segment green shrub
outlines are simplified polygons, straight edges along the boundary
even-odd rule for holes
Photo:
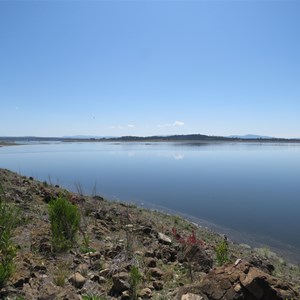
[[[67,200],[67,199],[61,196],[56,199],[52,200],[49,205],[49,214],[51,225],[52,242],[52,246],[54,251],[62,251],[67,250],[74,246],[76,239],[76,235],[78,231],[80,223],[80,214],[78,208]]]
[[[136,266],[132,266],[130,272],[130,285],[131,299],[137,299],[137,291],[138,287],[141,282],[142,278],[142,276],[140,272],[138,267]]]
[[[216,253],[216,258],[218,265],[222,266],[224,264],[229,261],[228,252],[228,245],[227,241],[223,240],[217,245],[215,249]]]
[[[16,254],[16,249],[13,244],[11,240],[12,235],[15,228],[17,224],[17,210],[12,206],[2,201],[0,194],[0,290],[12,274],[14,270],[14,265],[13,260]]]

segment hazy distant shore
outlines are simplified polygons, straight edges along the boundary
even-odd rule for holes
[[[16,143],[12,142],[4,142],[0,141],[0,147],[5,146],[9,146],[18,145]]]
[[[108,137],[91,138],[64,137],[36,137],[32,136],[24,137],[0,137],[0,146],[6,146],[23,143],[40,143],[47,142],[45,143],[54,142],[68,142],[66,143],[75,142],[115,142],[119,143],[124,142],[138,142],[153,143],[157,142],[190,143],[196,144],[219,143],[262,143],[266,144],[271,143],[292,143],[296,144],[300,143],[300,139],[271,138],[250,138],[252,139],[234,137],[210,136],[198,134],[190,134],[188,135],[182,135],[160,136],[148,136],[144,137],[136,136]]]

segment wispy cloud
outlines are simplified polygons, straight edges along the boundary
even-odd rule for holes
[[[122,126],[111,126],[108,128],[113,129],[126,129]]]
[[[175,121],[173,124],[173,126],[184,126],[184,122],[179,121]]]
[[[184,122],[180,121],[176,121],[173,123],[168,123],[162,124],[158,124],[157,127],[173,127],[180,126],[184,126]]]
[[[135,125],[131,124],[128,124],[127,127],[131,128],[135,128]]]

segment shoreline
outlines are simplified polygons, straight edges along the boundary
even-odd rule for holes
[[[298,248],[292,246],[288,246],[281,242],[273,239],[267,236],[263,236],[258,234],[251,234],[242,232],[216,224],[216,223],[177,211],[170,208],[165,207],[155,204],[146,202],[142,203],[138,201],[133,202],[129,201],[125,201],[121,199],[116,199],[108,197],[104,197],[107,201],[120,203],[127,204],[133,203],[139,207],[143,209],[147,209],[161,212],[171,216],[179,216],[183,218],[187,221],[196,224],[208,230],[217,235],[222,236],[226,235],[232,242],[243,247],[249,247],[252,249],[256,249],[260,252],[260,249],[268,249],[282,260],[283,259],[289,263],[296,265],[300,265],[300,253]],[[19,145],[18,144],[6,145],[9,146]],[[70,191],[72,193],[76,193],[76,191]],[[9,170],[9,172],[15,172],[10,170]],[[64,187],[63,187],[65,189],[69,189]],[[0,171],[2,170],[0,167]]]
[[[263,249],[267,249],[279,258],[284,260],[289,263],[295,265],[300,265],[300,253],[298,248],[290,246],[288,247],[283,243],[277,240],[275,240],[267,236],[262,236],[262,235],[240,232],[236,230],[222,226],[208,220],[198,218],[194,216],[190,215],[177,211],[158,205],[150,203],[141,203],[135,202],[134,204],[141,208],[148,209],[161,212],[170,216],[178,216],[184,219],[189,222],[205,229],[216,235],[221,236],[221,237],[225,235],[232,242],[236,244],[241,247],[251,249],[259,252]],[[130,203],[119,199],[117,202],[124,203]],[[106,199],[109,201],[116,201],[114,200]]]
[[[258,234],[252,234],[240,232],[234,229],[227,228],[216,223],[212,222],[208,220],[198,218],[195,216],[185,214],[179,211],[176,211],[169,208],[156,205],[152,203],[146,203],[147,207],[157,209],[163,212],[167,212],[168,214],[179,215],[190,221],[206,227],[212,230],[217,234],[225,234],[233,241],[239,244],[244,244],[248,245],[253,248],[268,248],[273,251],[286,260],[291,263],[296,264],[300,264],[300,252],[298,248],[291,246],[285,244],[277,240],[272,239],[267,236],[263,236]],[[22,144],[6,144],[2,146],[11,146],[20,145]],[[121,199],[118,201],[125,203],[129,203]],[[137,200],[137,205],[141,205],[138,202]],[[2,143],[0,141],[0,148]],[[128,143],[126,142],[119,142],[122,143]],[[115,201],[109,198],[107,199]],[[22,145],[28,146],[24,144]]]
[[[17,143],[9,142],[1,142],[0,140],[0,147],[12,146],[19,145]]]
[[[256,273],[269,278],[268,285],[281,280],[289,280],[289,295],[293,298],[300,285],[300,269],[296,266],[288,263],[267,248],[255,249],[238,244],[224,238],[224,236],[185,217],[167,213],[156,208],[140,207],[133,203],[107,200],[98,195],[87,196],[69,191],[61,187],[42,182],[30,177],[23,176],[5,169],[0,169],[1,198],[16,206],[23,221],[17,228],[13,240],[18,250],[15,260],[16,272],[8,283],[8,289],[0,289],[0,295],[11,296],[21,295],[27,299],[39,299],[39,289],[59,295],[67,291],[72,295],[68,299],[81,299],[76,296],[92,292],[101,295],[105,295],[105,299],[123,299],[123,293],[111,294],[115,286],[111,280],[116,272],[126,277],[132,262],[125,259],[130,248],[138,260],[143,262],[137,265],[145,275],[142,287],[153,295],[149,299],[161,299],[163,295],[168,295],[167,299],[181,299],[180,292],[191,287],[191,279],[187,263],[181,257],[185,248],[178,242],[177,233],[187,241],[193,236],[197,246],[197,253],[201,253],[194,265],[193,277],[195,281],[200,283],[204,280],[215,281],[219,273],[236,267],[236,263],[251,267]],[[78,208],[82,217],[82,232],[80,229],[74,248],[68,252],[54,254],[51,245],[51,234],[48,212],[49,200],[64,196]],[[219,244],[225,240],[228,246],[228,262],[223,266],[219,266],[216,257],[216,250]],[[76,274],[81,274],[88,285],[83,289],[75,285],[71,279]],[[62,286],[54,285],[58,270],[68,267]],[[34,267],[34,276],[28,264]],[[211,296],[214,292],[212,290],[206,293]],[[226,293],[226,287],[221,293]],[[204,258],[208,265],[204,265]],[[68,262],[66,266],[62,264]]]

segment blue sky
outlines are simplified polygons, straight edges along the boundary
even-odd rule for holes
[[[0,136],[13,136],[36,135],[40,136],[91,135],[107,136],[199,133],[213,135],[245,134],[249,133],[282,137],[300,137],[300,1],[240,1],[0,1],[0,101],[1,107]]]

